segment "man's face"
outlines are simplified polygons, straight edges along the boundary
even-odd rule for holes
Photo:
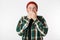
[[[33,4],[29,4],[27,8],[28,15],[30,13],[28,12],[32,12],[36,13],[37,11],[37,9],[35,5]]]

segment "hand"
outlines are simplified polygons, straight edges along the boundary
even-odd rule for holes
[[[37,13],[33,12],[35,11],[30,11],[29,14],[30,20],[32,17],[33,20],[37,19]]]

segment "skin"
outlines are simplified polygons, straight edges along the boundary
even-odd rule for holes
[[[28,13],[27,17],[30,19],[36,20],[37,18],[37,9],[35,5],[33,4],[29,4],[27,8],[26,8]]]

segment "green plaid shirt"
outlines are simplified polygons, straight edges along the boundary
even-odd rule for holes
[[[45,19],[44,20],[43,16],[37,16],[37,19],[33,21],[31,28],[31,40],[43,40],[43,35],[44,37],[47,33],[48,29]],[[27,16],[23,16],[23,18],[22,16],[18,23],[16,30],[19,35],[22,36],[22,40],[28,40],[28,31],[29,31],[27,27],[28,27],[29,22],[29,18],[28,20]]]

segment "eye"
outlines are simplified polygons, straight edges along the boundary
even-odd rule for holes
[[[36,7],[33,7],[33,9],[36,9]]]
[[[28,7],[28,9],[31,9],[31,7]]]

